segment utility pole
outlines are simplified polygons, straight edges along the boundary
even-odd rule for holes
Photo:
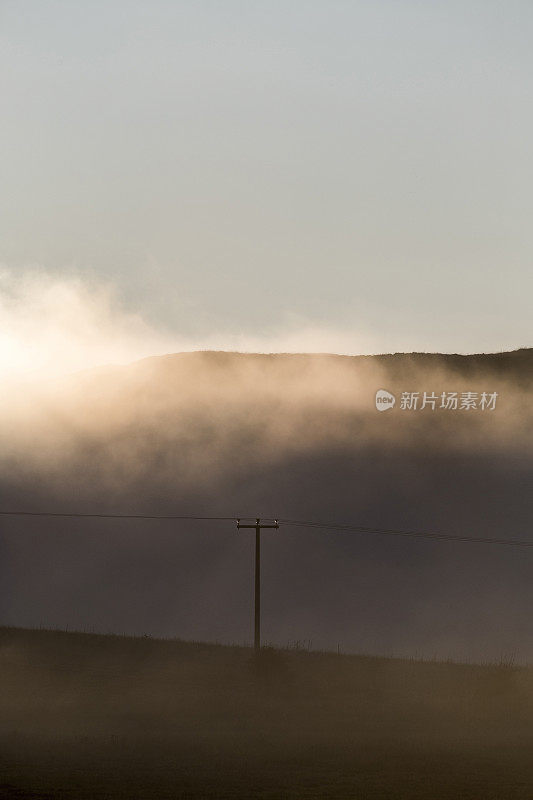
[[[259,652],[261,646],[260,639],[260,622],[261,624],[260,613],[261,592],[260,585],[261,580],[260,559],[260,541],[261,529],[279,529],[279,525],[276,519],[273,524],[262,524],[260,518],[256,518],[256,524],[241,524],[240,519],[237,519],[237,529],[246,528],[251,529],[255,528],[255,603],[254,626],[254,649],[256,653]]]

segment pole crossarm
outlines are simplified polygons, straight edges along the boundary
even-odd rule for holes
[[[272,524],[261,523],[259,518],[256,523],[252,524],[241,523],[239,518],[236,521],[238,529],[243,529],[247,528],[251,529],[255,529],[258,527],[261,529],[279,529],[279,524],[277,520]]]

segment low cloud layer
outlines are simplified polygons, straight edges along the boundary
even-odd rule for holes
[[[5,352],[17,363],[16,341],[41,378],[5,386],[0,401],[0,486],[3,509],[266,516],[502,538],[528,538],[531,517],[533,351],[477,356],[401,355],[366,357],[195,352],[151,357],[122,366],[110,364],[168,344],[138,318],[120,312],[113,293],[73,281],[67,284],[36,274],[4,279]],[[279,643],[306,638],[321,646],[359,651],[493,659],[517,651],[523,659],[533,657],[526,610],[533,602],[529,567],[523,551],[447,543],[325,534],[318,530],[285,529],[264,540],[264,636]],[[252,543],[229,522],[177,524],[132,521],[4,517],[1,550],[2,619],[11,625],[51,625],[241,641],[249,637]],[[400,409],[403,392],[498,392],[495,410]],[[375,407],[376,390],[386,389],[398,398],[395,408],[380,414]],[[31,363],[31,343],[42,360]]]
[[[141,357],[164,351],[171,344],[144,322],[142,318],[123,309],[111,285],[84,280],[74,274],[68,277],[35,268],[16,271],[5,267],[0,269],[0,374],[2,378],[19,377],[46,378],[106,363],[125,363]]]
[[[185,335],[180,329],[179,313],[172,329],[163,329],[147,321],[141,313],[127,309],[116,286],[109,282],[88,278],[74,271],[69,274],[48,271],[39,267],[12,269],[0,266],[0,377],[3,381],[10,379],[46,379],[75,371],[108,364],[125,364],[147,356],[186,351],[211,350],[268,353],[334,353],[352,355],[385,352],[391,344],[382,332],[367,330],[355,324],[351,328],[321,325],[295,313],[286,314],[284,324],[273,329],[260,322],[256,330],[250,331],[238,326],[224,330],[214,330],[197,336]],[[395,340],[395,350],[408,350],[410,342]]]

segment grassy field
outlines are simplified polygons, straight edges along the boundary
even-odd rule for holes
[[[436,798],[479,800],[533,797],[533,669],[510,666],[481,666],[266,649],[258,660],[247,648],[137,638],[5,628],[0,629],[1,710],[0,715],[0,797],[7,798],[268,798]]]

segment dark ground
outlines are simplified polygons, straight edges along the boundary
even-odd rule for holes
[[[236,798],[440,798],[478,800],[533,797],[533,669],[506,664],[481,666],[342,655],[266,648],[258,661],[247,648],[150,639],[5,628],[0,629],[0,678],[2,688],[0,722],[1,769],[0,794],[1,798]]]

